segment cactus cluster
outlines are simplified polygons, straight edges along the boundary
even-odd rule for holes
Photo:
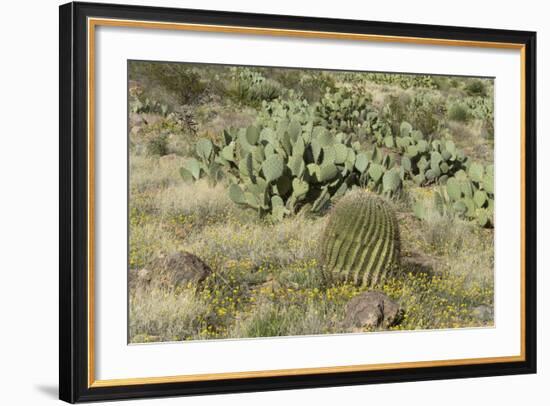
[[[370,122],[376,113],[371,105],[371,99],[370,95],[359,95],[343,88],[333,93],[326,93],[320,101],[315,107],[315,124],[322,126],[334,132],[343,132],[347,134],[355,134],[360,137],[366,135],[368,131]]]
[[[348,90],[342,90],[324,97],[321,102],[311,105],[305,100],[292,97],[285,100],[278,99],[262,102],[262,108],[255,124],[246,128],[225,130],[221,142],[217,144],[208,139],[200,139],[196,145],[195,158],[188,160],[180,172],[184,180],[197,180],[204,176],[214,183],[224,178],[228,181],[230,198],[237,204],[254,209],[261,215],[277,221],[306,207],[313,212],[319,212],[328,207],[335,198],[342,196],[354,186],[360,186],[386,197],[400,196],[405,181],[410,180],[419,186],[435,184],[445,185],[449,182],[452,191],[456,182],[466,182],[462,177],[466,172],[472,192],[460,196],[444,191],[439,199],[445,209],[468,219],[476,219],[481,226],[492,225],[492,192],[486,181],[480,181],[477,172],[478,164],[471,164],[467,156],[449,139],[430,139],[406,121],[401,123],[396,135],[392,134],[391,125],[371,109],[369,97],[353,96]],[[358,140],[361,134],[371,136],[373,145],[365,148]],[[491,170],[482,168],[482,178],[492,177]]]
[[[296,120],[303,124],[305,124],[312,120],[313,114],[313,107],[309,105],[308,101],[304,99],[300,99],[295,97],[294,93],[291,90],[287,99],[280,99],[280,98],[270,101],[262,101],[262,107],[260,110],[256,121],[256,125],[262,127],[275,127],[282,121],[287,121]]]
[[[352,134],[356,140],[372,140],[380,146],[385,138],[392,135],[391,123],[381,117],[380,113],[371,105],[371,96],[368,94],[360,96],[346,89],[341,89],[335,93],[327,93],[319,103],[314,106],[313,116],[316,124],[323,126],[333,132],[343,132],[347,134]]]
[[[180,174],[184,181],[196,181],[203,177],[207,177],[209,181],[214,184],[223,178],[222,166],[218,158],[220,150],[211,140],[204,138],[200,138],[196,144],[195,149],[195,154],[197,158],[190,158],[185,162],[184,167],[180,168]]]
[[[334,135],[321,126],[314,126],[311,121],[303,124],[299,117],[289,120],[281,118],[274,127],[251,126],[237,130],[225,130],[222,145],[218,146],[206,139],[199,139],[196,149],[197,159],[190,160],[180,171],[185,180],[198,180],[203,174],[217,182],[222,172],[229,181],[229,196],[235,203],[255,209],[263,216],[268,214],[275,220],[281,220],[285,215],[296,212],[306,205],[312,212],[319,212],[326,208],[334,198],[341,196],[353,186],[362,185],[376,192],[391,196],[400,193],[404,173],[395,166],[395,156],[382,154],[377,148],[363,153],[359,142],[351,142],[351,137],[343,133]]]
[[[371,150],[367,150],[358,154],[356,161],[356,167],[360,171],[359,184],[360,185],[370,190],[388,197],[392,197],[398,195],[402,189],[405,173],[402,167],[397,166],[396,161],[396,155],[392,153],[384,153],[375,146]]]
[[[134,97],[130,100],[130,112],[139,114],[146,113],[153,113],[160,114],[164,116],[168,115],[168,105],[159,102],[155,100],[152,100],[147,97],[143,98],[138,95]]]
[[[366,80],[375,83],[385,85],[397,85],[404,89],[413,88],[420,88],[437,89],[437,84],[430,75],[406,75],[390,73],[368,73],[364,75]]]
[[[311,123],[303,125],[295,119],[291,121],[281,120],[276,128],[267,127],[261,128],[253,126],[233,132],[227,132],[226,146],[222,148],[221,158],[226,161],[229,169],[234,174],[229,191],[230,197],[235,203],[253,208],[263,215],[268,214],[275,220],[280,220],[287,214],[297,212],[303,205],[308,205],[311,211],[318,212],[325,208],[333,198],[343,195],[354,184],[357,174],[354,166],[357,152],[343,133],[333,136],[321,127],[313,127]]]
[[[468,165],[467,170],[460,170],[452,177],[447,180],[446,185],[440,187],[434,193],[434,206],[441,215],[453,215],[467,220],[474,221],[481,227],[490,227],[494,225],[494,182],[493,165],[489,165],[485,167],[479,163],[473,162]],[[426,216],[426,211],[421,202],[417,202],[414,209],[417,217],[422,218]]]
[[[232,85],[229,92],[240,102],[246,104],[257,104],[265,100],[273,100],[280,96],[283,91],[281,85],[276,81],[266,78],[258,71],[248,68],[244,68],[240,69],[233,69],[232,81]]]
[[[400,128],[400,133],[397,137],[389,136],[385,138],[384,143],[387,148],[395,148],[401,155],[401,166],[406,173],[407,177],[411,179],[419,186],[436,182],[444,183],[459,170],[463,170],[467,164],[467,158],[462,150],[456,147],[452,140],[436,139],[431,141],[425,139],[421,131],[417,130],[413,130],[412,126],[407,122],[402,122]]]
[[[494,134],[494,102],[493,98],[490,98],[478,96],[470,96],[462,99],[465,104],[468,108],[470,113],[473,118],[480,120],[484,123],[484,129],[487,133],[486,134],[489,138],[493,138]]]
[[[321,241],[321,254],[325,270],[336,279],[362,286],[374,287],[383,284],[385,279],[396,269],[399,262],[399,232],[396,217],[392,208],[383,198],[363,190],[358,190],[348,194],[333,207]]]
[[[163,104],[146,96],[142,87],[134,83],[134,84],[129,87],[129,108],[130,112],[139,114],[146,113],[150,113],[161,114],[165,117],[168,113],[169,108],[167,104]]]

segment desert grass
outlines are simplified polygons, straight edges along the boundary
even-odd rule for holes
[[[191,289],[180,291],[170,289],[150,288],[138,288],[130,293],[129,318],[129,332],[132,342],[181,341],[200,337],[200,327],[201,321],[208,312],[208,306],[196,299]]]
[[[172,252],[186,251],[201,257],[214,271],[200,290],[195,287],[136,289],[130,293],[130,336],[132,342],[163,341],[341,333],[348,332],[342,324],[346,302],[366,289],[350,285],[329,283],[319,261],[318,244],[327,217],[291,216],[276,225],[259,219],[255,212],[238,208],[229,199],[224,185],[211,186],[205,180],[192,184],[184,183],[170,168],[180,162],[175,160],[161,165],[152,158],[132,157],[133,165],[139,166],[132,178],[130,253],[131,266],[157,272],[153,259]],[[433,275],[409,271],[406,267],[380,289],[406,309],[403,321],[392,329],[420,329],[478,327],[490,324],[475,317],[473,310],[480,305],[493,306],[493,272],[492,233],[460,220],[439,215],[434,209],[426,220],[420,221],[411,215],[406,203],[395,203],[400,216],[401,245],[404,256],[419,252],[433,264]],[[426,200],[431,198],[430,191],[424,191]]]

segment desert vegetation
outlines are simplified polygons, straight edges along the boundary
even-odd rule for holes
[[[493,80],[481,78],[204,65],[131,61],[129,65],[129,339],[131,343],[403,330],[480,327],[493,325],[493,203]]]

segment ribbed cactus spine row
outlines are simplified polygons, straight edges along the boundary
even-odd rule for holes
[[[391,207],[381,198],[373,194],[363,191],[357,191],[349,194],[336,204],[331,213],[322,242],[322,255],[325,268],[338,279],[361,286],[373,287],[382,284],[385,279],[396,267],[399,254],[399,238],[397,220]]]

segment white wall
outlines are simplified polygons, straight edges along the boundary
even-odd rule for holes
[[[0,27],[0,350],[0,403],[12,405],[24,404],[39,405],[57,402],[57,283],[58,217],[57,213],[58,173],[58,1],[51,0],[8,2],[3,3]],[[538,31],[538,151],[541,158],[550,152],[550,143],[544,136],[550,126],[541,113],[550,109],[544,95],[550,91],[548,79],[545,75],[549,65],[548,41],[550,30],[545,2],[532,0],[517,2],[466,0],[449,2],[400,0],[369,2],[338,0],[328,2],[283,0],[265,2],[240,0],[146,1],[127,1],[123,3],[358,19],[531,30]],[[227,405],[287,404],[343,404],[347,402],[370,402],[388,405],[398,404],[445,405],[485,404],[514,405],[530,401],[533,405],[545,404],[550,396],[550,360],[543,341],[548,339],[548,327],[542,323],[550,302],[542,297],[542,291],[550,289],[550,285],[542,273],[543,263],[544,212],[539,210],[539,375],[352,387],[186,398],[188,405],[214,405],[222,402]],[[543,176],[550,164],[538,161],[539,209],[550,191],[543,189]],[[181,404],[182,399],[140,400],[140,404]]]

